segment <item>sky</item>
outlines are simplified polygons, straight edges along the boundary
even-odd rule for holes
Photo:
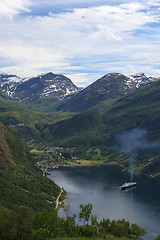
[[[0,0],[0,73],[16,74],[21,77],[29,77],[38,75],[43,73],[52,72],[56,74],[63,74],[68,77],[79,87],[85,87],[104,75],[111,72],[118,72],[127,75],[143,72],[148,76],[160,77],[160,0],[76,0]]]

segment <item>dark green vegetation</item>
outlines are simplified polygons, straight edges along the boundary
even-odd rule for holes
[[[53,112],[49,113],[44,113],[32,111],[28,110],[26,105],[25,105],[18,101],[12,99],[2,92],[1,88],[0,90],[0,122],[1,122],[6,126],[10,127],[18,132],[22,139],[26,141],[28,141],[32,139],[39,142],[39,141],[41,137],[41,132],[47,127],[49,123],[56,123],[56,122],[67,118],[72,116],[72,114],[68,113],[60,113],[62,112],[56,113]]]
[[[103,111],[104,112],[92,111],[88,111],[79,113],[71,118],[59,122],[55,124],[50,124],[42,133],[43,138],[56,145],[73,147],[74,146],[80,147],[81,149],[85,147],[93,149],[99,147],[103,156],[106,155],[110,156],[108,162],[113,160],[128,167],[128,162],[127,157],[122,152],[123,158],[118,148],[117,150],[115,147],[117,145],[116,138],[116,134],[122,133],[136,129],[145,129],[147,134],[145,140],[151,143],[157,141],[157,145],[160,139],[160,113],[159,109],[160,101],[160,81],[159,81],[149,86],[144,87],[122,98],[114,103],[111,108]],[[139,150],[137,161],[137,171],[140,171],[145,174],[155,176],[158,180],[160,177],[160,147],[151,149],[153,148]],[[154,158],[156,160],[149,161]]]
[[[65,140],[70,145],[70,140],[74,142],[73,138],[79,138],[79,142],[80,144],[82,139],[81,135],[84,131],[87,139],[90,133],[92,133],[94,137],[92,137],[93,142],[97,141],[96,145],[107,145],[108,141],[111,141],[115,134],[119,132],[127,131],[136,128],[145,128],[149,134],[150,139],[160,139],[160,113],[159,109],[160,99],[160,80],[158,82],[147,87],[142,88],[130,94],[114,103],[110,109],[106,111],[100,113],[97,111],[89,111],[80,113],[69,119],[60,122],[54,125],[50,125],[48,129],[52,131],[53,138],[58,136],[62,136],[60,143]],[[94,145],[92,142],[86,145]],[[66,131],[63,130],[66,129]]]
[[[85,224],[88,220],[83,218],[84,214],[80,214],[80,218],[84,220],[84,226],[76,226],[74,217],[68,217],[64,220],[59,218],[53,209],[48,212],[46,210],[37,214],[33,221],[33,225],[26,224],[28,228],[26,235],[22,237],[14,224],[12,220],[18,225],[17,221],[21,214],[27,217],[28,211],[25,207],[30,207],[33,214],[42,209],[46,209],[55,204],[55,200],[60,190],[55,184],[46,177],[42,177],[42,172],[37,169],[34,165],[35,161],[31,156],[22,143],[37,146],[61,146],[67,148],[76,148],[76,152],[67,152],[67,160],[73,156],[82,159],[95,160],[107,163],[119,163],[128,169],[128,159],[129,157],[123,149],[118,148],[117,134],[129,132],[135,129],[145,129],[147,134],[145,143],[153,143],[157,142],[157,146],[160,140],[160,113],[159,109],[160,101],[160,81],[125,95],[123,84],[119,86],[123,75],[119,75],[115,82],[108,87],[102,84],[103,91],[99,94],[96,90],[96,85],[90,87],[91,91],[86,90],[76,95],[63,105],[59,105],[58,109],[79,112],[78,114],[67,112],[50,112],[46,113],[31,111],[23,104],[8,97],[0,90],[0,122],[4,123],[0,125],[0,186],[1,192],[0,205],[7,207],[3,209],[4,215],[9,216],[5,226],[11,227],[12,239],[24,239],[32,231],[32,239],[41,239],[64,236],[73,236],[73,228],[78,236],[102,236],[107,234],[120,235],[134,238],[133,234],[135,226],[136,231],[142,231],[135,225],[130,224],[124,220],[120,221],[116,221],[104,220],[104,227],[103,222],[97,223],[96,217],[92,217],[91,225]],[[160,147],[147,148],[139,148],[136,153],[137,161],[135,167],[136,172],[148,175],[160,180]],[[42,110],[48,102],[54,107],[55,102],[49,99],[42,103],[40,99],[34,101],[33,105],[28,107],[35,109],[39,106],[38,110]],[[113,228],[105,229],[105,227],[111,224]],[[7,208],[15,214],[13,217]],[[21,205],[25,206],[18,211],[18,210]],[[51,225],[54,218],[55,224]],[[90,110],[93,107],[97,108]]]
[[[11,128],[12,130],[17,131],[19,135],[24,142],[30,141],[34,144],[42,144],[46,146],[76,147],[79,150],[78,157],[82,159],[95,160],[102,160],[108,163],[113,162],[121,164],[127,168],[128,166],[128,157],[121,151],[117,148],[116,135],[134,129],[145,129],[147,134],[147,140],[150,142],[160,141],[160,113],[159,109],[160,99],[160,81],[157,82],[128,94],[123,98],[124,92],[121,94],[121,87],[119,87],[118,93],[115,93],[123,75],[119,75],[119,78],[116,78],[116,82],[111,85],[113,88],[113,98],[106,101],[110,101],[110,105],[101,102],[101,111],[96,110],[84,111],[77,114],[57,112],[45,113],[31,111],[26,108],[20,103],[11,99],[1,92],[0,99],[1,108],[0,117],[0,121]],[[159,149],[142,150],[138,152],[137,164],[135,170],[144,174],[151,175],[160,180],[160,153]],[[92,91],[92,97],[96,97],[96,93],[94,94],[96,83],[90,86],[91,91],[88,97],[90,100]],[[88,91],[87,89],[74,96],[71,100],[73,100],[81,94]],[[73,107],[76,106],[76,101],[72,103]],[[116,97],[120,98],[120,95],[122,98],[116,101]],[[102,83],[104,83],[104,79],[102,77]],[[97,154],[96,149],[99,149]]]
[[[14,212],[16,212],[20,205],[28,206],[32,208],[33,212],[44,208],[48,208],[51,206],[55,206],[55,200],[58,195],[60,191],[59,187],[55,185],[52,181],[47,178],[42,176],[42,172],[38,170],[34,165],[34,161],[19,140],[15,133],[10,132],[4,125],[0,124],[0,194],[1,192],[0,204],[10,209]]]
[[[111,103],[116,101],[119,98],[124,96],[126,92],[126,88],[125,82],[128,78],[125,76],[121,74],[117,74],[111,73],[113,74],[108,74],[99,79],[79,93],[58,106],[57,110],[67,111],[76,112],[84,111],[97,106],[97,108],[100,108],[99,104],[101,105],[105,102],[106,105],[110,105]],[[132,91],[134,90],[129,90]]]
[[[84,206],[82,204],[80,207],[79,219],[83,221],[83,225],[76,224],[76,215],[70,216],[66,215],[66,219],[58,217],[57,211],[52,208],[49,209],[49,211],[44,210],[35,214],[32,213],[31,209],[24,207],[20,207],[16,215],[13,216],[5,207],[0,207],[0,238],[8,240],[47,240],[57,238],[67,238],[79,237],[98,238],[105,238],[115,240],[119,238],[125,237],[127,239],[141,239],[146,233],[144,229],[135,224],[131,224],[127,221],[124,220],[110,221],[110,219],[104,219],[98,223],[96,215],[91,215],[92,206],[93,205],[89,204]]]

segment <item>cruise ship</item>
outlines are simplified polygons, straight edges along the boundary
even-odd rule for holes
[[[135,182],[131,182],[123,184],[120,188],[122,189],[120,190],[124,190],[130,188],[135,187],[137,183]]]

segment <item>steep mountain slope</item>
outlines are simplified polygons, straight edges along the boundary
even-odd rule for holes
[[[50,73],[40,75],[40,76],[35,77],[31,78],[26,78],[22,79],[14,75],[10,75],[2,74],[0,76],[0,85],[3,91],[7,93],[7,95],[12,97],[12,98],[16,99],[25,103],[28,103],[36,99],[42,98],[40,99],[48,98],[57,99],[59,100],[65,98],[65,97],[76,93],[80,90],[75,86],[70,79],[62,75],[53,74],[52,72],[48,72]]]
[[[22,103],[17,102],[9,97],[9,96],[2,91],[2,89],[0,89],[0,112],[12,111],[19,110],[24,108],[24,105],[20,104]]]
[[[28,206],[33,208],[33,210],[40,210],[43,208],[48,208],[52,205],[55,206],[55,200],[60,190],[54,183],[46,177],[43,177],[41,172],[35,168],[31,158],[15,134],[11,133],[5,126],[0,123],[0,193],[1,191],[0,200],[0,205],[3,205],[12,210],[16,211],[17,207],[21,205]]]
[[[150,77],[146,77],[143,73],[127,77],[122,74],[118,73],[111,73],[104,76],[83,90],[75,86],[70,79],[62,75],[53,74],[52,72],[35,77],[31,78],[26,78],[22,79],[14,75],[0,74],[0,85],[3,91],[10,97],[26,104],[28,108],[38,111],[46,112],[58,110],[59,111],[65,111],[78,112],[90,109],[94,107],[98,109],[105,106],[109,106],[113,103],[119,98],[135,90],[140,87],[148,85],[158,80],[158,79]]]
[[[112,124],[112,129],[116,132],[120,130],[128,130],[134,128],[145,128],[149,131],[150,138],[155,138],[159,139],[160,137],[159,126],[160,128],[160,113],[159,109],[160,99],[160,81],[157,81],[157,82],[149,86],[142,88],[127,96],[119,100],[114,104],[110,110],[105,112],[104,115],[104,123],[108,125],[106,126],[111,126]]]
[[[81,113],[65,121],[56,124],[49,127],[51,135],[53,142],[55,141],[57,136],[59,136],[59,144],[65,143],[74,145],[74,142],[80,142],[82,140],[80,136],[82,132],[78,131],[81,125],[83,126],[83,119],[89,122],[91,121],[85,116],[91,115],[90,114],[94,116],[96,120],[94,125],[94,121],[92,121],[90,126],[88,122],[89,127],[86,127],[83,133],[85,135],[85,139],[90,138],[90,132],[94,133],[94,141],[98,140],[100,135],[101,141],[101,145],[105,145],[111,141],[114,136],[117,132],[129,130],[135,128],[146,128],[150,134],[150,138],[156,139],[160,139],[160,113],[159,109],[160,99],[160,80],[151,85],[141,88],[133,92],[122,98],[113,104],[112,108],[111,108],[105,112],[100,114],[101,117],[95,117],[98,113],[95,111]],[[64,129],[64,131],[61,130]],[[95,134],[98,133],[98,135]],[[76,141],[73,140],[76,139]]]
[[[26,141],[33,139],[39,141],[40,139],[40,131],[50,122],[54,123],[63,119],[63,120],[67,118],[72,115],[69,113],[60,113],[62,112],[57,113],[53,112],[54,113],[45,113],[34,111],[28,110],[26,105],[18,101],[14,100],[8,96],[0,89],[0,122],[1,122],[7,126],[17,130],[21,137]]]
[[[71,118],[56,124],[52,124],[44,130],[42,136],[48,141],[60,146],[86,148],[86,149],[95,148],[100,148],[103,153],[104,158],[108,155],[109,161],[118,161],[120,164],[123,158],[123,163],[128,169],[128,160],[120,155],[120,149],[117,145],[117,134],[123,135],[126,133],[131,133],[138,130],[146,133],[143,138],[142,143],[142,147],[138,145],[139,153],[135,152],[133,153],[138,156],[136,164],[137,164],[137,169],[145,174],[153,176],[160,180],[160,113],[159,109],[160,103],[160,81],[157,82],[145,87],[139,89],[131,93],[115,102],[112,107],[104,112],[90,111],[80,113]],[[136,137],[133,144],[136,144]],[[129,139],[126,144],[130,143]]]
[[[49,124],[44,130],[41,135],[42,139],[53,144],[53,145],[74,146],[80,146],[78,145],[84,146],[95,145],[93,146],[100,145],[101,145],[101,136],[99,136],[97,125],[98,127],[101,121],[101,114],[97,111],[87,111],[78,114],[72,117],[56,123],[57,124]]]
[[[96,106],[98,104],[103,104],[105,100],[109,102],[109,105],[117,100],[117,99],[122,97],[131,92],[132,92],[138,88],[148,85],[158,80],[159,79],[153,78],[147,78],[144,74],[140,74],[134,75],[127,77],[122,74],[118,73],[111,73],[104,76],[74,96],[72,98],[61,104],[57,107],[57,110],[78,112],[86,110]],[[99,105],[98,108],[100,107]]]

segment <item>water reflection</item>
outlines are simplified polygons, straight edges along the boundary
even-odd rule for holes
[[[148,179],[139,176],[134,179],[137,183],[137,187],[128,191],[120,190],[120,186],[125,182],[129,181],[129,175],[121,171],[120,167],[106,166],[101,167],[69,168],[65,168],[57,169],[51,172],[50,178],[54,180],[58,185],[62,187],[68,192],[69,199],[64,200],[66,204],[70,203],[71,209],[71,214],[79,212],[79,205],[82,204],[92,203],[93,207],[93,214],[97,215],[99,220],[103,218],[117,219],[121,219],[125,218],[131,222],[136,223],[142,227],[145,227],[148,233],[145,239],[147,240],[151,240],[160,233],[159,225],[160,221],[160,194],[159,189],[160,185]],[[63,211],[61,209],[58,214],[63,215]]]

